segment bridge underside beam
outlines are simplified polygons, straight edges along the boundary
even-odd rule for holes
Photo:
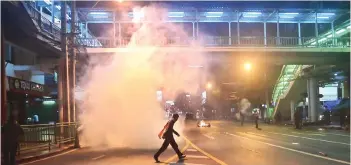
[[[220,60],[224,63],[236,63],[239,61],[249,61],[253,63],[260,63],[274,65],[330,65],[344,63],[350,63],[350,56],[348,52],[343,53],[331,52],[204,52],[204,56],[208,57],[208,59],[216,59],[216,61]],[[107,52],[101,53],[95,52],[97,53],[89,53],[88,56],[112,56],[124,53],[115,53]],[[83,59],[87,58],[87,56],[82,56]]]

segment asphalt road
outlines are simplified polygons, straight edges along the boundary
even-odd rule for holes
[[[219,164],[226,165],[319,165],[335,165],[350,164],[350,136],[348,132],[333,130],[318,130],[318,128],[312,128],[300,130],[296,130],[291,127],[283,126],[261,125],[259,130],[255,129],[253,123],[247,123],[242,127],[237,123],[225,121],[212,121],[212,128],[197,128],[195,123],[189,123],[184,131],[183,141],[179,144],[179,148],[183,150],[187,156],[185,160],[177,162],[177,158],[170,147],[159,159],[165,164],[211,165]],[[26,164],[37,165],[78,165],[82,164],[87,165],[108,165],[112,164],[125,165],[142,165],[155,164],[152,156],[157,150],[113,149],[102,151],[95,151],[88,147],[72,151],[53,157]]]

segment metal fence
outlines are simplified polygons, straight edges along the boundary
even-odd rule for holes
[[[18,152],[19,154],[23,152],[29,152],[38,150],[42,149],[49,150],[54,146],[58,146],[59,147],[63,144],[67,143],[71,143],[75,141],[76,136],[77,124],[75,123],[58,123],[54,124],[45,124],[25,125],[21,125],[24,131],[24,139],[20,141]]]
[[[80,44],[87,47],[102,47],[107,48],[120,47],[124,47],[129,44],[144,45],[150,45],[173,46],[188,46],[194,43],[199,44],[202,46],[232,47],[248,47],[252,46],[257,47],[307,47],[326,47],[324,48],[333,47],[350,47],[350,37],[334,38],[324,38],[318,39],[318,43],[314,37],[235,37],[213,36],[203,36],[205,37],[191,38],[182,38],[176,37],[157,40],[133,40],[132,43],[130,38],[111,38],[107,37],[87,38],[80,38]]]

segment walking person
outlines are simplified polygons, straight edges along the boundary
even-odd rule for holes
[[[178,156],[179,159],[182,159],[186,157],[187,156],[182,153],[181,153],[175,140],[173,136],[173,133],[177,135],[178,137],[180,136],[179,133],[174,130],[173,127],[176,121],[178,120],[179,116],[178,114],[173,114],[172,119],[165,125],[163,130],[160,132],[159,137],[160,138],[164,139],[164,141],[161,147],[158,151],[154,156],[155,161],[160,164],[160,160],[159,162],[158,158],[162,152],[164,152],[167,148],[169,144],[170,144]]]
[[[300,109],[297,109],[294,114],[295,128],[297,129],[301,129],[302,125],[302,114],[300,113],[302,113]]]
[[[254,115],[254,117],[256,128],[257,129],[259,129],[258,124],[259,117],[259,113],[257,112],[255,113],[254,113],[253,117]]]
[[[243,126],[245,117],[244,113],[240,111],[240,116],[241,122],[241,126]]]
[[[23,129],[21,127],[16,120],[14,116],[15,115],[10,115],[10,117],[7,123],[3,126],[2,131],[3,136],[4,134],[4,140],[3,138],[4,144],[3,149],[4,159],[5,165],[15,165],[16,158],[16,154],[20,139],[23,137],[24,133]]]

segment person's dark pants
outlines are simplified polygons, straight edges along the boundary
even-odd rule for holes
[[[15,145],[11,145],[4,147],[3,156],[4,154],[4,161],[5,165],[15,165],[16,163],[16,158],[15,160],[16,156],[17,148],[17,144]]]
[[[175,137],[169,137],[165,138],[165,139],[161,147],[155,155],[156,158],[157,156],[157,159],[160,155],[162,153],[166,150],[169,144],[170,144],[178,156],[179,157],[181,157],[183,155],[178,148],[178,146],[174,138]]]
[[[256,128],[258,128],[258,119],[256,117],[255,122]]]
[[[301,129],[301,121],[299,120],[295,120],[295,125],[296,129]]]

